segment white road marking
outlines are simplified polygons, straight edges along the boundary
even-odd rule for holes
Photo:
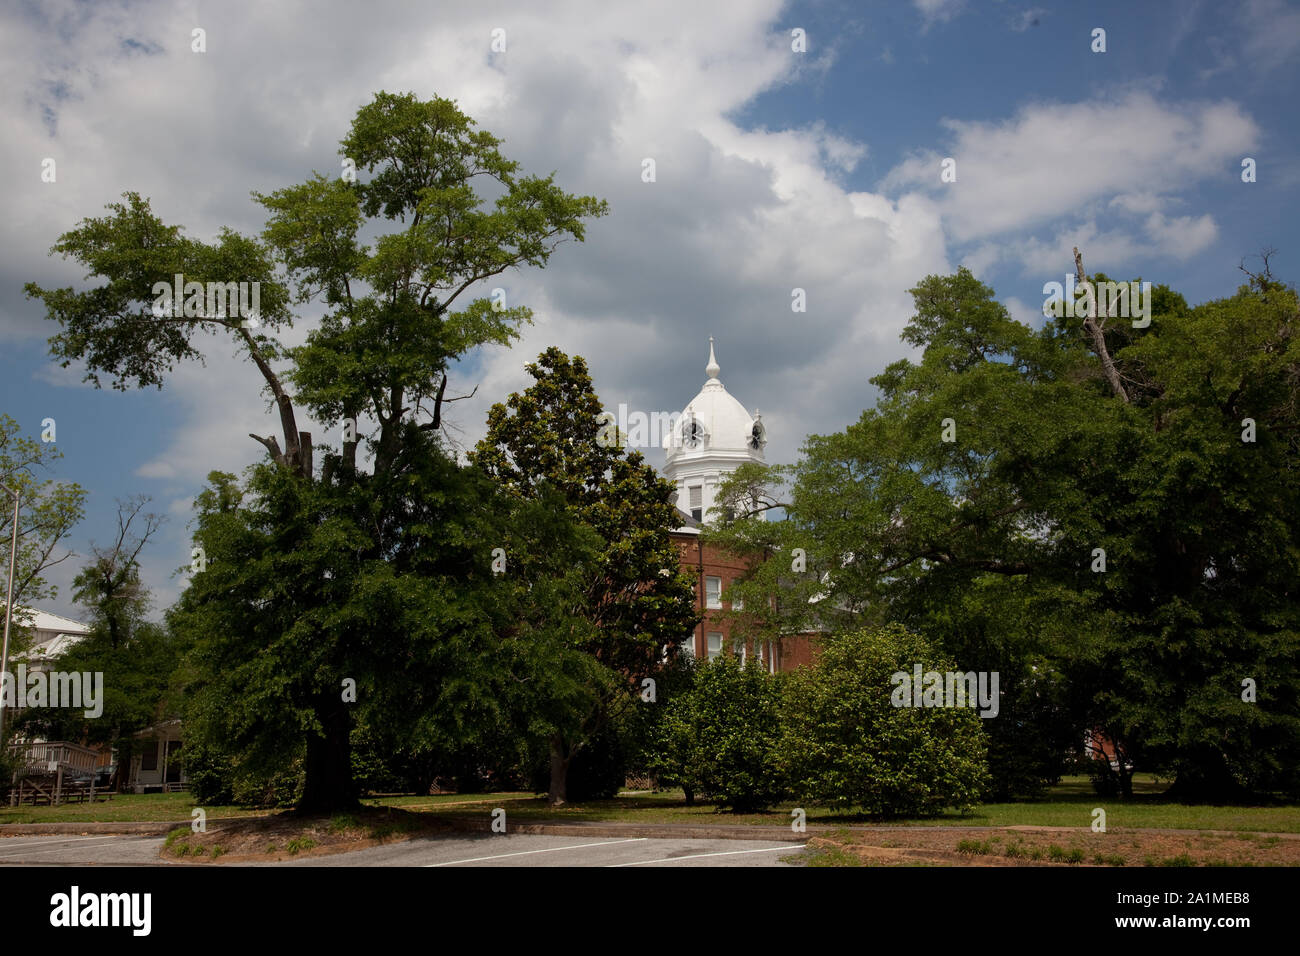
[[[11,857],[15,855],[19,856],[40,854],[52,852],[59,852],[69,849],[74,849],[71,847],[56,846],[56,849],[42,850],[36,850],[28,852],[10,853],[0,853],[0,858]],[[78,842],[88,840],[95,840],[111,842],[122,838],[118,835],[103,837],[90,837],[74,838],[66,840],[55,841],[55,844]],[[30,846],[33,844],[26,844],[23,846]]]
[[[612,868],[619,867],[626,867],[659,863],[672,863],[682,860],[719,856],[778,851],[792,851],[796,849],[802,849],[802,847],[782,846],[778,847],[733,851],[724,851],[696,854],[678,857],[668,857],[637,862],[606,865]]]
[[[512,857],[588,847],[611,845],[632,842],[641,842],[649,838],[630,838],[621,840],[607,841],[577,845],[508,853],[482,857],[465,859],[425,865],[427,867],[437,867],[453,865],[461,863],[477,862]]]

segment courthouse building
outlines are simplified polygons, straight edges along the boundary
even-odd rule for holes
[[[683,524],[672,533],[683,567],[695,576],[697,603],[705,618],[682,648],[700,659],[713,659],[725,652],[737,654],[743,661],[756,656],[771,672],[791,669],[811,661],[812,635],[789,635],[778,641],[741,641],[732,637],[732,624],[724,612],[743,609],[730,598],[730,587],[749,567],[748,561],[701,543],[701,534],[723,479],[746,462],[765,463],[766,432],[757,411],[751,416],[743,404],[730,394],[719,378],[720,371],[711,337],[706,380],[698,394],[687,404],[668,441],[663,475],[677,486],[677,505]]]

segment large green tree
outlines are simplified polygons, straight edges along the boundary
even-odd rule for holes
[[[446,644],[441,628],[456,628],[452,591],[484,569],[467,536],[445,559],[422,554],[444,533],[422,521],[446,519],[448,502],[465,503],[464,480],[440,438],[451,366],[479,345],[510,342],[531,312],[485,294],[484,281],[517,267],[544,267],[559,243],[584,238],[584,220],[606,213],[603,201],[562,191],[550,177],[525,176],[452,101],[381,92],[358,113],[341,145],[342,176],[314,175],[304,183],[256,197],[269,215],[260,239],[224,230],[212,244],[193,239],[160,221],[137,193],[61,237],[53,250],[77,260],[101,283],[88,290],[27,288],[63,328],[50,341],[56,358],[84,363],[94,384],[107,375],[115,387],[161,386],[176,363],[202,357],[197,344],[203,331],[226,336],[252,361],[277,412],[281,434],[251,436],[266,447],[273,471],[259,468],[242,488],[220,477],[201,506],[199,542],[204,566],[187,593],[184,621],[220,620],[232,654],[283,647],[242,672],[241,707],[254,709],[241,740],[278,753],[269,736],[292,736],[305,745],[303,808],[324,809],[354,802],[349,744],[354,715],[337,699],[340,680],[373,681],[372,691],[413,721],[429,694],[480,694],[453,682],[402,698],[406,660]],[[171,284],[176,274],[201,283],[259,282],[259,315],[236,315],[197,297],[181,312],[156,309],[155,283]],[[286,347],[277,337],[308,303],[324,310],[302,346]],[[303,413],[340,431],[341,449],[324,446],[319,471]],[[205,574],[248,560],[249,575],[230,591],[201,584]],[[210,665],[231,655],[207,644],[201,658]],[[209,674],[211,694],[228,678]]]
[[[1300,566],[1296,410],[1300,392],[1300,343],[1295,292],[1263,276],[1231,296],[1193,308],[1166,286],[1153,287],[1151,325],[1143,327],[1087,302],[1034,330],[1014,320],[988,289],[964,268],[951,277],[929,276],[912,291],[917,311],[902,336],[922,356],[894,363],[875,379],[880,401],[843,433],[809,438],[802,461],[775,477],[789,484],[778,493],[790,519],[766,528],[744,513],[717,536],[727,547],[781,555],[749,583],[779,602],[772,626],[807,617],[899,621],[931,637],[965,669],[1001,671],[1004,696],[999,718],[987,721],[995,791],[1024,792],[1060,773],[1060,754],[1097,729],[1119,746],[1126,762],[1176,775],[1179,789],[1202,798],[1297,786],[1300,625],[1295,584]],[[806,548],[806,572],[791,573],[794,548]],[[1256,701],[1242,700],[1247,679],[1259,687]]]
[[[658,671],[666,649],[674,649],[698,622],[692,578],[680,568],[680,556],[668,533],[679,524],[672,484],[659,477],[639,454],[610,439],[585,361],[551,347],[527,368],[535,384],[490,409],[487,434],[469,457],[516,501],[533,501],[551,495],[577,523],[596,536],[596,560],[574,559],[585,571],[574,613],[587,626],[568,628],[565,645],[591,661],[585,691],[550,719],[551,781],[549,799],[556,804],[564,802],[567,770],[573,756],[624,707],[638,705],[644,680]],[[509,556],[526,580],[546,554],[517,552]]]

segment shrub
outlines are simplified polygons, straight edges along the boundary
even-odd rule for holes
[[[667,702],[651,763],[667,779],[677,782],[688,792],[712,797],[735,812],[749,812],[770,806],[782,796],[775,751],[779,729],[779,680],[756,665],[742,667],[732,655],[725,655],[697,667],[693,687]]]
[[[934,815],[950,806],[966,810],[979,800],[988,782],[986,736],[976,711],[966,707],[895,707],[891,701],[893,673],[911,673],[916,662],[926,671],[948,672],[957,668],[936,656],[924,639],[895,625],[824,637],[822,656],[814,667],[792,673],[785,695],[779,751],[786,781],[799,800],[841,809],[859,808],[876,815]]]

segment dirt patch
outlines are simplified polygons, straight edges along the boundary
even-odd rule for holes
[[[268,862],[346,852],[451,831],[451,825],[432,816],[399,809],[363,807],[349,813],[306,816],[285,812],[263,817],[212,821],[204,832],[194,832],[187,826],[171,831],[160,854],[169,860],[202,864]]]
[[[1033,827],[1010,827],[975,831],[917,829],[902,831],[843,830],[808,840],[813,865],[915,866],[920,865],[962,866],[1300,866],[1300,836],[1292,834],[1195,834],[1124,830],[1096,833],[1088,829]]]

